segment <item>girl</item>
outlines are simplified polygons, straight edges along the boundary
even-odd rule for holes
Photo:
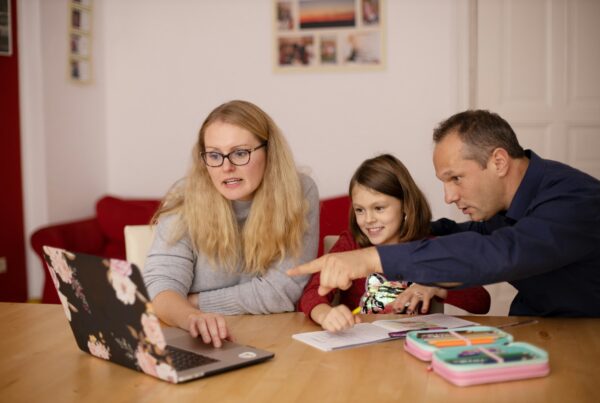
[[[260,314],[293,311],[308,277],[296,280],[286,275],[285,271],[301,262],[307,262],[316,257],[318,240],[319,198],[315,183],[308,177],[298,173],[289,148],[279,129],[268,115],[255,105],[244,101],[231,101],[218,107],[210,113],[202,125],[193,152],[193,165],[183,181],[175,185],[165,198],[155,216],[156,234],[144,267],[144,279],[157,314],[167,324],[187,329],[191,335],[219,347],[229,334],[223,314]]]
[[[384,154],[363,162],[354,174],[350,182],[349,191],[353,210],[350,214],[350,232],[344,232],[331,250],[332,253],[352,250],[368,246],[390,244],[411,241],[426,238],[430,232],[431,212],[426,199],[403,164],[392,155]],[[320,273],[314,273],[307,285],[299,302],[299,309],[325,329],[332,331],[340,331],[360,322],[360,318],[352,314],[352,310],[359,305],[361,298],[365,291],[365,279],[354,280],[351,287],[344,291],[340,290],[340,304],[334,307],[331,305],[333,298],[333,291],[326,296],[319,296]],[[402,306],[397,305],[395,300],[392,308],[399,312],[403,311],[406,303],[406,313],[413,313],[419,303],[423,314],[428,311],[431,299],[435,297],[474,313],[484,313],[489,310],[490,298],[486,290],[482,287],[450,291],[436,287],[428,287],[412,283],[398,298],[402,298]]]

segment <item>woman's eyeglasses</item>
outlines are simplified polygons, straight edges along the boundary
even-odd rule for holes
[[[263,143],[256,147],[252,149],[238,149],[231,152],[227,154],[223,154],[219,152],[214,151],[202,152],[201,156],[207,166],[212,167],[219,167],[223,165],[225,159],[229,159],[230,163],[236,166],[240,166],[247,165],[250,161],[251,153],[267,145],[267,142],[263,142]]]

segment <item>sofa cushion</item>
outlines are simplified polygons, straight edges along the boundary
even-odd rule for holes
[[[139,225],[148,224],[154,213],[161,202],[157,200],[149,200],[123,199],[110,196],[105,196],[98,201],[96,206],[97,220],[102,232],[108,240],[109,243],[114,242],[122,246],[120,249],[124,249],[125,238],[124,237],[124,229],[125,225]]]

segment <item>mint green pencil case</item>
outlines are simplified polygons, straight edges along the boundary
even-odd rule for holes
[[[549,374],[550,370],[548,355],[546,351],[531,344],[522,342],[516,342],[504,345],[488,345],[456,347],[436,350],[433,354],[432,361],[432,370],[451,383],[460,386],[466,386],[487,383],[517,380],[545,376]]]
[[[411,354],[421,360],[426,361],[431,361],[433,353],[438,350],[463,346],[477,345],[484,344],[488,345],[497,344],[501,345],[509,343],[513,341],[513,336],[495,327],[485,326],[468,326],[470,327],[455,328],[451,329],[414,331],[408,333],[405,340],[404,349]]]

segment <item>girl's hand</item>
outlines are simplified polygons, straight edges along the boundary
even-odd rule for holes
[[[212,342],[214,347],[218,348],[222,346],[222,340],[230,340],[229,333],[224,316],[214,313],[207,313],[198,311],[188,315],[187,322],[187,329],[193,337],[201,337],[202,341],[207,344]]]
[[[421,304],[420,313],[424,314],[429,311],[430,303],[431,299],[437,296],[442,299],[447,298],[447,291],[444,289],[436,287],[429,287],[414,283],[398,296],[394,302],[390,304],[393,311],[397,313],[401,313],[406,309],[406,314],[417,314],[417,305]]]
[[[351,328],[356,324],[361,322],[360,317],[353,315],[349,308],[344,305],[339,305],[331,308],[325,315],[321,323],[323,329],[334,332],[336,332]]]

